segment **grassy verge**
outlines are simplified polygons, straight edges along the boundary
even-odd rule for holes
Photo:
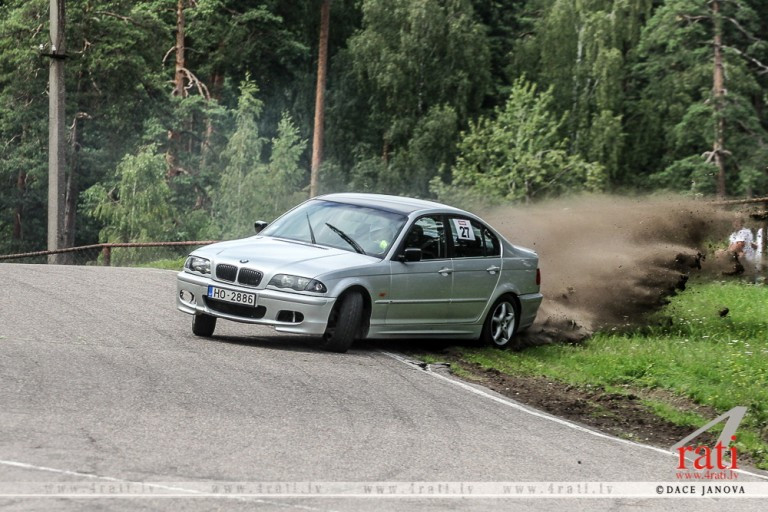
[[[156,260],[151,262],[140,264],[135,265],[136,267],[145,268],[154,268],[168,270],[173,270],[180,271],[183,267],[187,256],[183,256],[183,257],[171,259],[164,259]]]
[[[551,345],[532,348],[521,352],[501,351],[489,348],[458,347],[459,360],[513,375],[542,376],[580,387],[601,387],[612,393],[634,393],[638,391],[665,390],[644,403],[656,414],[673,423],[698,428],[712,419],[677,407],[674,401],[663,397],[682,397],[720,413],[737,406],[748,406],[748,412],[738,431],[740,452],[750,453],[758,468],[768,469],[768,287],[733,283],[697,283],[677,297],[644,328],[628,333],[599,333],[582,345]]]

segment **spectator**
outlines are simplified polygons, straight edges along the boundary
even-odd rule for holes
[[[754,261],[755,258],[757,245],[754,240],[754,236],[750,228],[743,227],[730,235],[729,240],[730,244],[728,250],[736,254],[741,260]]]
[[[757,269],[758,259],[757,244],[753,233],[751,229],[746,227],[743,219],[739,218],[734,221],[734,227],[736,230],[729,236],[729,243],[728,252],[732,254],[735,261],[735,274],[740,274],[747,270],[751,276]]]

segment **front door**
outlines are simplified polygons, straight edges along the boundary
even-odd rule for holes
[[[391,262],[392,281],[388,303],[387,324],[405,326],[416,324],[429,324],[436,325],[443,324],[447,321],[452,289],[453,269],[451,261],[447,256],[447,251],[444,222],[441,215],[421,217],[412,225],[399,252],[403,252],[407,248],[419,248],[422,252],[422,260],[417,262],[403,262],[395,260]]]

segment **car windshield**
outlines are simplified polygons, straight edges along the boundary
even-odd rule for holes
[[[269,225],[261,234],[268,236],[332,247],[382,258],[388,251],[407,219],[404,215],[379,209],[318,199],[309,201],[290,211]]]

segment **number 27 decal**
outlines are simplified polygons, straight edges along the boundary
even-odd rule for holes
[[[468,240],[473,241],[476,239],[470,221],[465,219],[452,219],[457,237],[458,239],[463,240]]]

